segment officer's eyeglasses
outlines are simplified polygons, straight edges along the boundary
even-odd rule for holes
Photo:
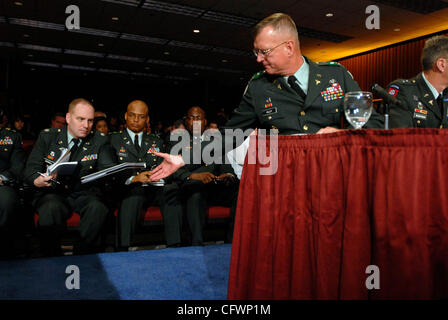
[[[283,44],[287,43],[289,41],[285,41],[272,48],[263,50],[259,49],[253,49],[253,53],[257,58],[260,53],[263,57],[266,57],[275,49]]]

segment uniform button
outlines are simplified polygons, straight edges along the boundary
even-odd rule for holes
[[[268,120],[271,120],[273,118],[270,116],[269,115]]]
[[[300,114],[301,116],[305,116],[306,112],[305,114],[305,111],[301,111]]]
[[[141,157],[140,159],[139,157],[139,161],[142,161]]]
[[[120,156],[120,160],[123,160],[122,156],[121,158]]]
[[[336,107],[335,112],[339,112],[338,107],[337,109]]]
[[[93,169],[93,167],[91,166],[88,167],[91,169]]]
[[[308,126],[306,125],[304,125],[303,128],[306,132],[308,130]]]
[[[5,147],[4,151],[8,151],[7,147],[6,149]]]
[[[419,125],[421,121],[419,120],[417,120],[417,122]]]
[[[440,125],[440,128],[443,128],[443,125]]]

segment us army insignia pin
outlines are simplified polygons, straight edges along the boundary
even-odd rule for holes
[[[432,107],[433,103],[433,100],[431,100],[428,102]]]
[[[316,85],[320,84],[320,81],[316,79],[315,78]]]
[[[321,78],[323,76],[321,74],[317,74],[317,77]]]

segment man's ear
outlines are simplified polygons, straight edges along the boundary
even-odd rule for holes
[[[125,112],[124,117],[125,121],[127,121],[127,112]]]
[[[67,125],[70,121],[71,119],[71,115],[68,111],[66,114],[65,120],[66,118],[66,120]]]
[[[448,60],[442,57],[437,59],[435,64],[437,71],[442,72],[444,72],[448,67]]]

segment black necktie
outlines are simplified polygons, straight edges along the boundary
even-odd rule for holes
[[[304,101],[306,98],[306,94],[304,92],[296,82],[296,80],[297,80],[295,76],[289,76],[288,79],[288,83],[302,98]]]
[[[72,139],[73,145],[70,150],[70,154],[69,161],[71,161],[73,159],[76,152],[78,148],[79,140],[78,138],[74,138]]]
[[[441,111],[442,117],[444,116],[445,111],[443,107],[443,98],[442,94],[439,94],[438,99],[437,97],[436,101]]]
[[[135,135],[134,144],[136,149],[139,154],[140,151],[139,138],[137,134]]]

